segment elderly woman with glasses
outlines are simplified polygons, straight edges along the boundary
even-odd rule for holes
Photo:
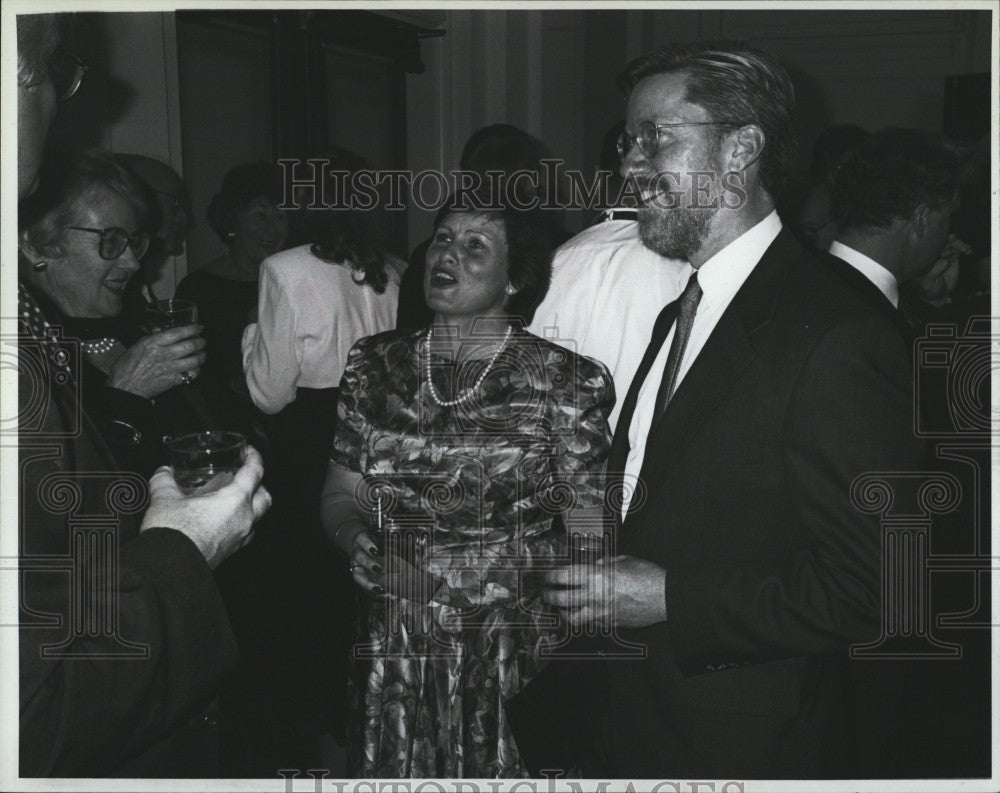
[[[48,322],[38,331],[47,336],[51,326],[61,327],[62,338],[79,340],[82,398],[123,468],[148,475],[160,460],[160,428],[153,400],[173,388],[197,376],[205,359],[199,326],[191,324],[141,336],[120,319],[123,294],[150,242],[147,233],[141,230],[145,209],[138,186],[128,172],[104,152],[91,152],[75,155],[69,162],[51,161],[41,176],[38,189],[20,206],[19,263],[21,288],[29,292]]]

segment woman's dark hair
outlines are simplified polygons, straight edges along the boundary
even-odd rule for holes
[[[277,205],[283,204],[283,170],[276,164],[261,161],[240,164],[229,170],[224,177],[220,190],[210,201],[206,214],[207,221],[215,233],[226,243],[228,235],[235,230],[237,216],[254,201],[260,198],[265,198]]]
[[[319,259],[330,262],[346,262],[354,269],[354,282],[360,285],[369,285],[378,294],[384,293],[388,279],[385,256],[376,243],[377,234],[374,213],[353,207],[353,175],[362,170],[370,170],[370,166],[365,159],[351,151],[337,147],[328,152],[324,166],[327,183],[327,195],[336,197],[333,206],[315,210],[305,209],[303,232],[311,246],[310,251]]]
[[[145,228],[147,211],[141,186],[129,172],[117,162],[110,153],[98,150],[92,150],[81,153],[50,152],[40,171],[38,190],[19,203],[19,225],[26,240],[35,251],[45,256],[63,256],[63,229],[74,221],[74,202],[89,191],[102,188],[123,198],[135,214],[139,228]]]
[[[509,202],[497,200],[497,194],[481,191],[472,200],[468,194],[462,195],[462,201],[454,195],[435,216],[435,230],[449,214],[466,213],[503,221],[507,243],[507,260],[509,281],[518,290],[507,299],[506,310],[509,315],[521,318],[526,326],[532,321],[535,311],[546,295],[550,284],[552,256],[551,243],[543,211],[539,209],[526,210],[517,208]]]

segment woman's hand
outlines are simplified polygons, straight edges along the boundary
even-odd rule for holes
[[[340,543],[348,558],[352,576],[357,584],[367,591],[377,594],[385,594],[384,577],[384,558],[368,532],[353,522],[343,527],[344,540]]]
[[[142,338],[122,354],[110,368],[107,385],[145,398],[150,399],[196,377],[207,356],[202,352],[206,342],[200,337],[201,325],[187,325],[153,333]]]

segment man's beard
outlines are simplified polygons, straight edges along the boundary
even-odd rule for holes
[[[667,209],[641,208],[638,213],[638,221],[640,237],[645,247],[667,258],[690,261],[691,257],[701,249],[708,235],[712,219],[717,209],[712,208],[685,208],[679,207]]]

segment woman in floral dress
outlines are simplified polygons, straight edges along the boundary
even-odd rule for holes
[[[368,593],[367,633],[353,651],[361,669],[358,704],[363,722],[352,774],[363,777],[520,777],[526,775],[502,705],[541,669],[543,647],[559,642],[560,628],[554,611],[541,603],[538,588],[543,571],[566,561],[565,525],[594,526],[601,514],[603,465],[611,442],[606,419],[615,397],[606,367],[523,330],[548,287],[550,255],[543,228],[527,212],[470,210],[450,211],[438,223],[428,253],[424,289],[436,318],[429,329],[385,333],[363,339],[352,348],[341,387],[337,432],[322,503],[325,530],[349,560],[355,582]]]

